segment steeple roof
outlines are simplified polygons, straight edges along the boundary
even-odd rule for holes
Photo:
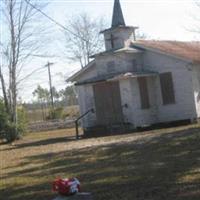
[[[113,11],[112,24],[112,28],[114,28],[120,26],[125,26],[125,23],[121,7],[120,2],[119,0],[115,0],[114,5]]]

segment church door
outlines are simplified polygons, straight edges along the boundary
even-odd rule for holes
[[[99,125],[105,125],[118,124],[123,122],[123,117],[122,110],[120,93],[119,84],[118,82],[106,82],[102,83],[99,83],[94,85],[93,88],[94,92],[95,104],[97,120]]]

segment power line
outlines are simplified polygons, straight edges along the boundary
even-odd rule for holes
[[[56,25],[60,27],[66,31],[67,31],[73,35],[81,39],[86,42],[88,42],[86,39],[78,35],[72,31],[61,24],[51,17],[49,16],[40,9],[35,6],[27,0],[24,1],[31,6],[33,8],[39,12],[52,22],[56,24]],[[123,57],[119,55],[113,54],[113,56],[121,59],[127,62],[128,62],[127,59],[126,59]]]
[[[42,67],[38,68],[34,70],[24,77],[20,79],[17,83],[19,83],[23,81],[31,76],[35,73],[43,69],[45,67]]]
[[[30,1],[25,0],[25,2],[31,6],[33,8],[39,12],[48,19],[52,22],[56,24],[56,25],[60,27],[66,31],[67,31],[73,35],[85,41],[86,42],[87,42],[86,39],[78,35],[72,31],[61,24],[51,17],[49,16],[44,12],[40,9],[36,7],[36,6],[29,2]]]

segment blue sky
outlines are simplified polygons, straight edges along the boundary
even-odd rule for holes
[[[195,7],[195,0],[121,0],[122,9],[124,14],[125,20],[127,25],[135,25],[139,26],[142,30],[150,36],[155,39],[178,40],[195,40],[195,35],[185,30],[186,27],[192,26],[193,22],[192,15],[194,15],[199,11]],[[61,22],[64,22],[65,17],[70,17],[71,15],[75,15],[81,12],[87,12],[91,15],[96,17],[99,16],[105,16],[106,20],[110,23],[112,15],[113,0],[62,0],[64,1],[53,0],[49,8],[49,12],[57,19]]]
[[[200,16],[199,11],[196,7],[194,0],[121,0],[122,9],[123,11],[125,20],[127,25],[139,26],[142,32],[148,35],[151,39],[168,40],[180,40],[187,41],[200,39],[200,34],[195,34],[187,30],[196,27],[196,21],[194,20],[194,16]],[[51,0],[45,12],[64,26],[67,19],[82,12],[86,12],[93,17],[104,17],[109,25],[111,23],[113,4],[114,0]],[[68,76],[79,69],[79,65],[76,63],[70,63],[63,58],[63,53],[61,50],[59,42],[57,42],[57,38],[59,38],[63,35],[59,32],[60,28],[47,20],[43,23],[50,23],[53,35],[55,41],[48,47],[50,51],[55,52],[60,57],[48,59],[51,62],[55,62],[55,66],[52,66],[53,81],[53,85],[59,89],[66,86],[65,79]],[[44,87],[48,87],[48,80],[47,71],[45,70],[35,74],[32,78],[25,82],[21,88],[19,95],[28,102],[32,97],[32,90],[37,87],[37,84],[41,84]],[[42,66],[47,62],[47,59],[39,59],[29,63],[29,69]]]

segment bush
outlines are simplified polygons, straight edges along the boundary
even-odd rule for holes
[[[17,128],[18,136],[22,136],[23,135],[27,132],[28,124],[27,115],[26,111],[24,107],[21,107],[17,109],[18,116],[17,119],[18,117],[17,122]]]
[[[0,136],[1,138],[6,140],[7,142],[11,142],[15,140],[20,138],[27,130],[27,122],[26,113],[23,107],[17,109],[18,118],[17,121],[17,127],[15,123],[11,122],[11,121],[7,112],[6,112],[4,104],[2,100],[0,100]]]
[[[64,111],[63,107],[59,107],[59,108],[52,109],[49,111],[49,115],[47,117],[48,120],[57,119],[62,119],[64,115]]]
[[[9,118],[8,112],[7,114],[5,108],[3,101],[1,99],[0,101],[0,134],[2,139],[6,139],[7,142],[11,142],[16,139],[16,132],[15,127],[14,125],[10,123]]]
[[[65,113],[63,117],[64,118],[68,118],[66,117],[73,118],[78,118],[80,116],[79,107],[77,106],[69,106],[65,109]]]
[[[4,137],[8,143],[12,142],[19,138],[18,133],[17,135],[18,131],[15,124],[11,123],[10,123],[8,124],[7,124],[5,128],[5,132]]]
[[[5,110],[4,104],[2,100],[0,100],[0,134],[1,138],[4,136],[6,127],[7,127],[8,121],[9,117],[8,119],[8,115]]]

